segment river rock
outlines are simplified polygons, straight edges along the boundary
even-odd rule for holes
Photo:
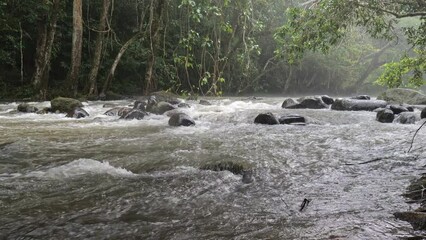
[[[131,109],[130,111],[120,117],[120,119],[130,120],[137,119],[135,120],[140,120],[144,118],[147,114],[147,113],[138,109]]]
[[[150,94],[150,96],[154,96],[158,102],[167,102],[174,105],[182,102],[179,98],[179,96],[173,93],[165,91],[157,91],[159,92],[154,92]]]
[[[322,95],[321,98],[325,104],[330,105],[334,103],[334,99],[330,97],[327,95]]]
[[[403,112],[399,114],[395,120],[395,122],[402,124],[414,124],[416,122],[417,118],[415,114],[416,113],[410,112]]]
[[[301,100],[300,103],[286,107],[286,108],[291,109],[323,109],[328,108],[328,105],[324,103],[322,99],[319,97],[306,97]]]
[[[279,123],[282,124],[305,124],[306,122],[306,121],[305,117],[298,115],[287,115],[279,118]]]
[[[389,108],[394,114],[399,114],[403,112],[408,112],[409,110],[405,107],[401,105],[390,105]]]
[[[255,118],[254,123],[260,124],[273,125],[279,124],[279,122],[275,116],[274,114],[270,113],[263,113],[261,114],[260,114]]]
[[[396,103],[400,104],[404,103],[414,105],[422,105],[426,104],[426,95],[418,91],[410,89],[398,88],[392,88],[394,89],[389,89],[376,98],[379,99],[387,101],[391,103]]]
[[[405,221],[409,222],[415,230],[426,230],[426,213],[424,212],[416,212],[413,211],[409,212],[398,212],[394,213],[394,216],[399,219]]]
[[[78,107],[75,108],[75,109],[67,113],[66,117],[73,118],[78,118],[76,119],[88,117],[89,115],[89,113],[82,108]]]
[[[205,100],[203,100],[203,99],[199,101],[199,104],[202,105],[208,106],[212,105],[209,101]]]
[[[395,117],[392,111],[388,109],[383,109],[385,110],[378,111],[376,116],[376,120],[383,123],[392,123]]]
[[[190,108],[192,107],[188,104],[183,102],[178,104],[178,108]]]
[[[105,112],[104,115],[111,116],[120,116],[120,117],[127,114],[128,113],[132,110],[132,108],[126,107],[117,107],[113,108]]]
[[[251,169],[251,168],[247,166],[247,164],[239,162],[229,161],[223,161],[225,162],[221,162],[209,163],[204,165],[200,168],[201,170],[220,171],[228,171],[234,174],[239,175],[243,175],[244,171],[247,171]]]
[[[38,108],[35,107],[30,105],[27,103],[22,103],[18,105],[17,109],[19,112],[28,113],[34,113],[38,111]]]
[[[133,109],[137,109],[142,111],[146,111],[147,102],[138,100],[136,100],[133,105]]]
[[[334,103],[330,106],[332,110],[347,111],[372,111],[378,108],[386,108],[387,104],[387,102],[386,101],[378,100],[367,100],[347,99],[336,99]]]
[[[38,114],[47,114],[52,112],[52,109],[49,107],[44,107],[44,108],[36,112]]]
[[[423,108],[421,112],[421,119],[426,118],[426,108]]]
[[[294,105],[298,104],[298,102],[291,98],[287,98],[289,99],[284,100],[284,102],[283,102],[281,107],[283,108],[287,108]]]
[[[147,111],[158,115],[161,115],[168,111],[178,108],[168,102],[158,102],[157,104],[150,106],[148,103],[147,107]]]
[[[74,111],[75,108],[79,107],[83,107],[83,105],[79,100],[70,98],[59,97],[52,100],[51,101],[51,106],[52,112],[68,113]]]
[[[185,113],[175,113],[173,114],[172,114],[168,122],[169,125],[172,126],[190,126],[195,125],[195,121]]]
[[[363,100],[371,100],[371,97],[367,95],[358,95],[356,96],[350,97],[350,99]]]
[[[254,174],[253,170],[249,169],[251,170],[243,170],[242,175],[242,182],[246,184],[252,183],[254,180]]]

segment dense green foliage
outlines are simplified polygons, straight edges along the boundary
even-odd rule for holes
[[[327,53],[352,31],[353,27],[363,28],[371,37],[385,39],[391,41],[395,39],[405,41],[416,51],[406,50],[400,61],[395,61],[385,64],[383,74],[378,78],[377,83],[390,87],[418,87],[423,85],[424,81],[423,74],[425,70],[426,24],[426,2],[414,0],[401,1],[397,0],[382,0],[370,1],[348,0],[312,0],[306,2],[303,7],[291,8],[287,11],[288,21],[277,31],[276,38],[282,43],[278,52],[286,57],[290,63],[297,61],[309,50]],[[402,22],[401,19],[410,19]]]
[[[168,90],[179,94],[194,95],[248,94],[257,93],[299,93],[303,92],[344,94],[359,91],[371,91],[373,80],[388,86],[420,86],[423,82],[426,25],[422,12],[426,9],[422,1],[407,1],[403,4],[393,1],[368,1],[364,4],[354,0],[313,0],[309,1],[285,0],[199,0],[157,0],[82,0],[83,35],[82,58],[76,87],[78,95],[95,97],[110,92],[128,95],[140,95],[156,90]],[[74,43],[75,31],[73,7],[78,2],[54,0],[4,0],[0,4],[0,98],[52,98],[58,96],[73,96],[75,88],[68,81],[72,64],[72,51],[76,49]],[[403,24],[396,19],[418,15]],[[107,10],[106,21],[102,24],[103,10]],[[410,51],[412,45],[417,51]]]

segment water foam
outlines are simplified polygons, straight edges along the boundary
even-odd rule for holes
[[[71,162],[67,164],[49,169],[46,171],[35,171],[30,173],[25,176],[29,177],[50,178],[58,179],[75,177],[90,174],[108,174],[113,176],[122,177],[130,177],[138,175],[126,169],[119,167],[115,167],[109,164],[109,162],[101,162],[96,160],[90,159],[79,159]]]

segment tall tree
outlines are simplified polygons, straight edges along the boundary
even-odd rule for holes
[[[78,83],[80,72],[82,56],[83,31],[82,7],[82,0],[73,0],[73,28],[71,60],[71,65],[70,70],[68,76],[68,85],[69,89],[73,95],[73,96],[77,96],[78,87]]]
[[[36,53],[35,62],[35,71],[33,75],[33,83],[34,87],[39,95],[38,97],[43,100],[46,99],[49,79],[49,75],[52,52],[52,50],[54,43],[56,31],[56,25],[58,20],[60,8],[60,0],[53,0],[51,5],[49,2],[51,1],[46,0],[42,3],[49,7],[47,11],[40,19],[38,25],[38,32]]]
[[[156,89],[157,85],[155,78],[153,74],[156,57],[160,43],[161,39],[159,33],[162,26],[162,17],[165,5],[165,0],[151,0],[150,7],[150,14],[148,28],[147,32],[149,33],[147,37],[149,41],[149,52],[148,61],[145,74],[145,85],[144,92],[146,95]]]
[[[110,10],[111,0],[103,0],[102,10],[97,31],[97,36],[96,40],[94,53],[91,66],[91,72],[90,70],[88,85],[89,83],[89,90],[88,95],[98,95],[97,82],[97,78],[101,62],[102,53],[104,40],[106,34],[108,30],[107,25],[109,8]]]

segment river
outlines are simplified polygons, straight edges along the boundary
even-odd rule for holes
[[[122,120],[102,114],[109,109],[102,106],[107,102],[98,101],[83,103],[91,116],[85,119],[70,119],[61,114],[48,114],[44,115],[16,113],[17,103],[0,104],[0,162],[0,239],[400,239],[424,234],[414,231],[408,223],[395,219],[393,212],[407,210],[416,206],[407,203],[402,195],[411,181],[424,171],[426,156],[423,152],[426,133],[421,130],[416,138],[412,152],[407,153],[413,133],[420,125],[385,124],[377,122],[373,112],[347,112],[327,110],[288,110],[280,108],[284,98],[265,98],[261,100],[244,100],[236,98],[210,99],[213,105],[207,106],[189,102],[192,107],[183,110],[197,122],[195,127],[170,127],[166,116],[151,115],[141,120]],[[277,115],[298,114],[308,117],[310,123],[305,126],[278,125],[270,126],[253,124],[254,117],[263,112],[271,112]],[[241,182],[241,175],[235,175],[227,171],[217,172],[199,169],[206,164],[220,161],[240,162],[252,167],[254,181],[248,184]],[[126,106],[133,102],[122,100],[107,104]],[[299,211],[304,198],[311,200],[303,211]],[[50,106],[49,102],[31,103],[40,108]],[[364,164],[357,164],[375,159],[379,160]]]

